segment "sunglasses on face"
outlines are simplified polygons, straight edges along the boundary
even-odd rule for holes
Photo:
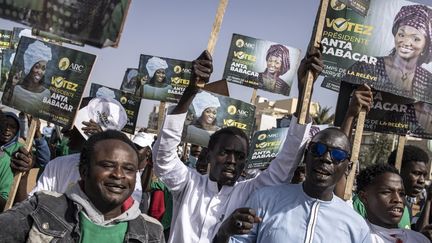
[[[323,156],[325,153],[329,152],[332,160],[335,164],[338,164],[342,162],[350,157],[349,153],[341,149],[337,148],[332,148],[328,146],[325,144],[318,142],[311,142],[309,146],[309,150],[314,156],[319,157]]]

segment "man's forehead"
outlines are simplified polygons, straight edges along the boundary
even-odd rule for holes
[[[313,137],[311,141],[314,142],[319,142],[335,147],[349,147],[350,145],[349,141],[348,140],[344,134],[339,131],[335,129],[331,129],[329,130],[324,130],[318,133]]]
[[[216,147],[222,149],[238,150],[241,149],[241,151],[246,150],[247,150],[247,143],[246,139],[238,135],[227,134],[223,134],[218,140],[217,145]]]
[[[403,182],[401,177],[397,174],[389,172],[387,172],[375,178],[371,185],[372,186],[379,189],[386,188],[403,188]]]

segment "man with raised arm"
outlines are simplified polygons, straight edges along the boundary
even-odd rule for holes
[[[193,63],[192,79],[176,107],[168,112],[158,139],[153,148],[154,169],[156,174],[169,188],[173,195],[174,207],[169,242],[210,242],[216,234],[222,222],[237,208],[243,206],[251,194],[258,189],[263,187],[285,183],[289,183],[296,168],[306,140],[310,125],[297,125],[297,116],[301,102],[299,102],[295,116],[292,120],[287,137],[282,150],[272,162],[268,169],[253,179],[237,182],[237,180],[245,166],[249,145],[248,136],[241,130],[234,127],[223,128],[211,135],[208,147],[207,161],[210,165],[209,175],[203,175],[184,165],[175,151],[180,141],[184,122],[188,108],[199,89],[196,85],[197,80],[208,82],[212,69],[212,60],[210,55],[206,50]],[[302,97],[304,76],[307,70],[311,71],[316,79],[323,66],[320,51],[314,47],[303,60],[298,71],[299,85],[299,93]]]

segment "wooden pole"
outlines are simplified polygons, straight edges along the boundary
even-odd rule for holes
[[[12,183],[12,185],[9,194],[8,199],[5,205],[4,211],[8,210],[9,209],[13,206],[14,201],[20,182],[23,172],[19,172],[14,175],[13,185]],[[36,119],[32,119],[29,130],[27,135],[27,139],[25,144],[24,147],[27,151],[31,152],[32,142],[33,144],[33,138],[36,131],[37,123]]]
[[[165,110],[166,102],[162,101],[161,101],[159,106],[158,121],[157,132],[159,135],[160,129],[161,129],[165,114]]]
[[[404,153],[404,148],[406,140],[406,136],[399,136],[398,140],[398,144],[396,158],[396,162],[395,164],[396,170],[397,168],[400,173],[402,163],[403,151]]]
[[[313,82],[314,78],[312,72],[308,70],[306,77],[305,76],[306,81],[305,86],[303,89],[301,111],[299,117],[298,123],[301,124],[305,124],[306,122],[307,111],[310,103],[311,94],[313,86]],[[327,8],[329,4],[329,0],[322,0],[320,8],[319,17],[316,27],[315,36],[313,40],[313,45],[318,48],[320,46],[317,44],[321,41],[323,29],[324,28],[326,12],[327,12]]]
[[[348,200],[351,199],[353,185],[355,177],[355,174],[358,162],[359,155],[363,132],[365,119],[366,115],[366,110],[362,109],[359,114],[357,120],[356,128],[354,138],[351,154],[352,167],[347,179],[345,187],[344,196],[344,200]]]
[[[228,0],[220,0],[219,4],[213,25],[209,40],[207,46],[207,51],[211,54],[213,54],[215,45],[217,41],[221,26],[225,11],[227,4],[228,4]],[[202,80],[197,80],[197,86],[201,88],[203,88],[205,84]]]
[[[257,91],[256,87],[255,89],[254,87],[253,91],[250,103],[254,105],[256,105]]]

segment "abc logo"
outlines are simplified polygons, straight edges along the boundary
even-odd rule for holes
[[[344,9],[346,8],[346,4],[345,4],[339,0],[331,0],[330,4],[333,10],[339,11]]]
[[[64,58],[61,58],[58,64],[59,69],[63,71],[64,71],[69,68],[70,64],[70,60],[66,57],[62,57]]]
[[[235,43],[237,47],[242,48],[244,45],[244,41],[242,39],[238,39],[238,41],[237,39]]]
[[[235,115],[237,111],[237,109],[234,105],[230,105],[227,109],[227,112],[231,115]]]
[[[120,103],[122,104],[126,104],[127,102],[128,101],[126,97],[122,96],[120,99]]]
[[[174,71],[176,74],[181,73],[182,69],[180,66],[176,65],[174,68]]]
[[[261,134],[256,138],[260,141],[266,139],[267,135],[265,134]]]

